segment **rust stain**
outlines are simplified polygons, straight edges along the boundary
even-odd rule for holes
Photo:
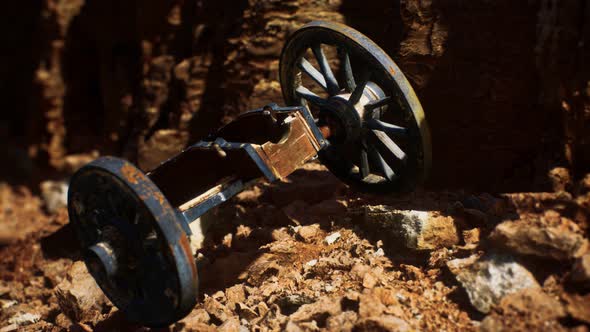
[[[180,236],[179,241],[179,243],[187,258],[189,262],[190,267],[193,278],[194,279],[198,278],[198,276],[195,263],[194,262],[193,256],[190,245],[186,236]]]
[[[158,201],[160,205],[164,205],[165,199],[165,198],[162,193],[158,191],[154,191],[154,193],[153,193],[155,197]]]
[[[138,169],[131,165],[127,164],[126,164],[120,168],[121,172],[125,179],[130,182],[134,184],[137,184],[142,178],[142,174]]]
[[[391,74],[394,75],[396,74],[394,73],[396,73],[394,68],[392,67],[394,66],[390,66],[388,69]]]

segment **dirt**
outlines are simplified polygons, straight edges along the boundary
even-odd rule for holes
[[[235,330],[241,327],[251,330],[353,330],[357,331],[438,330],[494,330],[503,329],[554,330],[583,329],[590,306],[584,295],[586,287],[570,278],[574,261],[559,255],[540,257],[496,246],[493,237],[487,239],[498,223],[519,220],[525,225],[547,219],[547,212],[534,212],[542,204],[552,205],[553,226],[572,227],[568,213],[555,213],[564,202],[558,193],[511,195],[507,197],[421,190],[404,196],[390,197],[357,194],[343,185],[319,164],[310,163],[289,177],[288,182],[269,185],[261,183],[242,193],[225,206],[212,212],[216,224],[207,232],[203,247],[196,254],[200,278],[199,303],[186,318],[169,327],[170,331]],[[127,322],[110,303],[88,298],[102,294],[95,285],[92,291],[85,284],[93,279],[73,263],[80,259],[74,235],[67,223],[67,213],[63,207],[53,214],[46,213],[39,198],[26,191],[5,186],[4,213],[0,224],[9,226],[16,215],[25,227],[10,229],[15,234],[23,234],[20,239],[0,248],[0,298],[3,308],[0,315],[0,328],[30,331],[95,330],[101,331],[146,329]],[[473,308],[464,289],[444,264],[454,259],[500,251],[517,258],[543,287],[506,294],[486,316]],[[421,208],[443,214],[459,228],[460,242],[452,245],[444,241],[439,249],[406,247],[390,236],[383,236],[383,225],[370,224],[359,213],[359,207],[376,206],[393,206],[397,212]],[[471,208],[486,216],[486,224],[466,213]],[[321,197],[301,195],[304,190],[325,193]],[[534,247],[527,237],[522,236],[528,248]],[[567,204],[577,204],[570,194]],[[589,235],[578,228],[577,234]],[[576,272],[577,279],[585,277]]]

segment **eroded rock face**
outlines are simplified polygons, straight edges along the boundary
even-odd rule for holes
[[[77,261],[72,265],[67,274],[65,279],[55,288],[55,293],[59,305],[62,311],[74,322],[81,322],[94,321],[112,306],[104,294],[88,271],[85,264],[81,261]]]
[[[531,219],[512,221],[507,221],[497,225],[495,229],[491,235],[491,239],[498,245],[518,254],[535,256],[543,258],[551,258],[557,260],[569,260],[580,256],[587,251],[588,246],[588,242],[580,233],[575,231],[579,228],[573,222],[563,219],[559,219],[554,222],[546,219]]]
[[[488,313],[494,306],[498,304],[503,297],[523,289],[540,287],[533,275],[524,267],[517,262],[510,256],[492,254],[487,256],[479,257],[475,255],[462,259],[458,259],[452,260],[447,263],[448,269],[452,272],[468,294],[471,303],[477,310],[483,313]]]
[[[452,217],[444,216],[436,212],[419,211],[411,210],[396,210],[387,206],[380,205],[380,206],[364,206],[363,216],[365,224],[373,230],[386,232],[394,238],[399,241],[400,245],[409,249],[426,250],[430,250],[448,247],[459,243],[459,238],[456,224]]]

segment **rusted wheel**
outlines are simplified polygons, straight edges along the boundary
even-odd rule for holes
[[[149,326],[165,326],[183,317],[191,311],[197,300],[198,281],[196,267],[186,234],[177,218],[176,212],[149,178],[129,162],[106,156],[83,167],[72,177],[68,197],[68,205],[70,220],[78,234],[88,269],[109,299],[124,312],[129,320]]]
[[[347,183],[363,191],[392,192],[409,190],[425,179],[430,169],[431,159],[430,136],[423,110],[410,84],[394,62],[383,50],[361,33],[345,25],[329,22],[316,21],[306,25],[291,35],[282,51],[280,66],[280,81],[284,98],[288,105],[306,105],[317,119],[317,123],[330,143],[329,147],[320,152],[320,159],[334,174]]]

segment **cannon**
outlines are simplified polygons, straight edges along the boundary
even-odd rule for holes
[[[391,193],[409,191],[426,178],[431,164],[430,136],[422,107],[407,79],[390,57],[377,45],[361,33],[345,25],[330,22],[314,21],[300,28],[289,37],[282,51],[279,69],[280,84],[286,106],[282,107],[274,103],[241,114],[233,121],[148,172],[144,172],[129,162],[115,157],[102,157],[84,166],[72,176],[68,194],[68,209],[70,222],[76,230],[88,270],[106,295],[126,316],[128,320],[148,326],[166,326],[184,317],[192,310],[198,298],[198,273],[189,239],[191,232],[189,225],[209,210],[225,202],[255,181],[280,181],[306,162],[316,158],[341,180],[360,191]]]

